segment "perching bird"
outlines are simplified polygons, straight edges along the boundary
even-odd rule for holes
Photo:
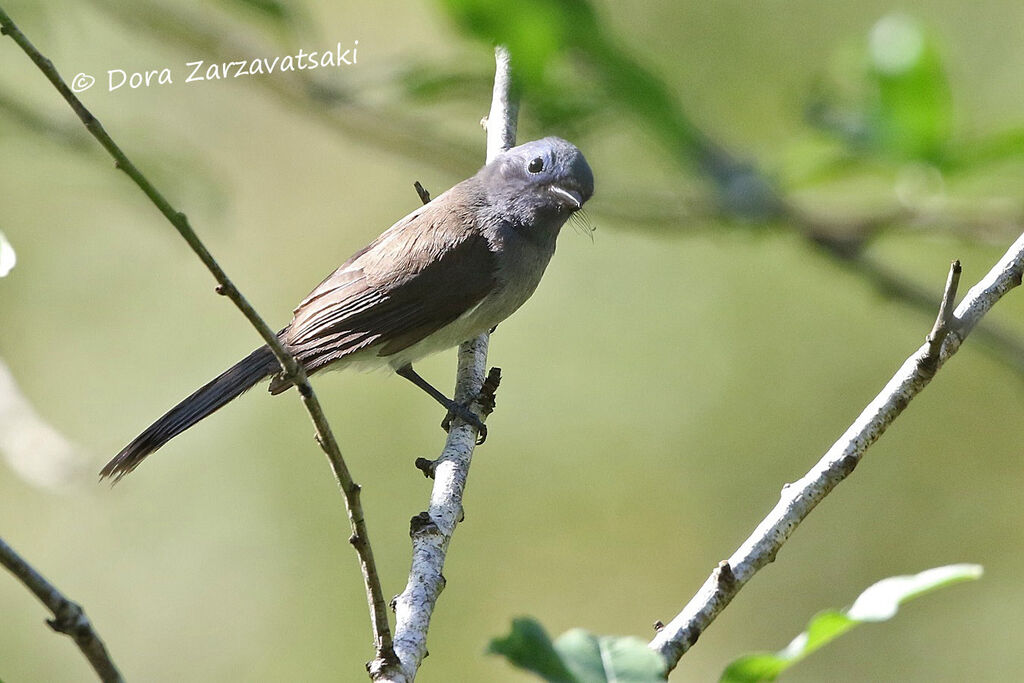
[[[555,249],[559,229],[594,193],[593,173],[581,152],[564,139],[549,137],[504,151],[471,177],[406,216],[357,253],[320,284],[295,308],[292,322],[277,335],[309,374],[325,369],[389,367],[418,386],[453,413],[482,429],[483,425],[466,407],[448,399],[414,372],[411,364],[429,354],[450,348],[491,329],[518,309],[533,294]],[[271,394],[279,394],[291,386],[269,348],[264,345],[188,397],[140,434],[101,470],[101,476],[119,479],[133,470],[147,455],[269,376]]]

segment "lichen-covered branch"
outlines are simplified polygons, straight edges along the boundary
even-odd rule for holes
[[[958,349],[968,334],[1004,294],[1021,283],[1024,272],[1024,237],[1023,233],[1002,258],[977,285],[973,286],[950,316],[949,311],[955,296],[960,273],[959,261],[952,264],[936,323],[921,347],[908,358],[884,388],[812,469],[799,480],[783,487],[779,503],[728,560],[721,562],[692,599],[672,621],[662,627],[648,646],[664,657],[670,670],[755,573],[773,560],[781,547],[816,505],[854,470],[869,446],[876,441],[916,395],[929,383],[936,372]]]
[[[396,666],[377,661],[371,662],[369,669],[374,681],[412,682],[426,653],[426,639],[435,604],[445,584],[443,569],[448,547],[456,526],[463,517],[462,501],[477,436],[475,428],[457,419],[452,425],[444,449],[436,461],[418,466],[435,479],[428,509],[413,518],[410,531],[413,549],[409,579],[405,589],[394,601],[396,620],[394,648],[399,661]],[[496,70],[491,109],[486,121],[488,161],[501,152],[514,146],[518,116],[518,101],[512,85],[511,66],[508,51],[500,46],[495,50]],[[489,335],[485,333],[477,338],[460,345],[454,400],[461,402],[476,399],[472,408],[482,421],[493,406],[491,400],[501,374],[494,369],[485,380],[486,363]]]

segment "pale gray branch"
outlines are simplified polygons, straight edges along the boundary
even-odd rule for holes
[[[405,589],[394,601],[396,619],[394,650],[399,660],[398,666],[389,666],[384,662],[371,662],[370,671],[374,680],[408,683],[414,680],[420,664],[427,653],[426,642],[430,621],[437,599],[445,584],[443,568],[449,544],[456,526],[463,516],[462,500],[477,436],[476,429],[460,420],[454,420],[443,451],[429,469],[433,473],[434,483],[428,510],[413,518],[411,526],[413,553],[408,583]],[[515,144],[518,106],[513,88],[508,50],[500,46],[495,49],[496,69],[493,99],[487,121],[487,161]],[[471,408],[482,420],[489,406],[481,406],[479,398],[484,387],[489,333],[460,345],[455,394],[455,400],[461,402],[478,399]],[[492,389],[497,376],[487,379]]]
[[[960,263],[953,262],[936,326],[925,342],[900,368],[885,387],[813,468],[799,480],[783,487],[780,501],[733,555],[718,566],[692,599],[670,623],[660,628],[649,647],[663,656],[671,670],[722,610],[759,569],[773,561],[778,551],[801,522],[825,496],[853,471],[869,446],[876,441],[908,404],[930,381],[936,372],[958,349],[967,335],[1006,292],[1021,284],[1024,267],[1024,235],[1021,235],[1001,259],[980,282],[970,290],[951,316],[946,315],[955,293]],[[940,327],[941,344],[932,344]]]
[[[519,102],[513,86],[512,72],[509,53],[502,45],[495,48],[496,71],[491,106],[486,122],[487,148],[486,158],[488,162],[501,152],[515,146],[517,133]]]

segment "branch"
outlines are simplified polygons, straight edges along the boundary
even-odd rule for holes
[[[476,429],[460,420],[454,420],[444,448],[438,459],[431,463],[416,463],[418,467],[434,479],[429,508],[412,519],[410,531],[413,549],[410,573],[406,589],[392,602],[396,613],[395,652],[401,663],[393,667],[376,661],[368,668],[374,681],[412,682],[427,651],[426,640],[433,609],[445,583],[443,568],[449,544],[456,526],[463,518],[462,500],[476,439]],[[495,51],[496,72],[490,112],[486,120],[488,161],[515,143],[518,108],[518,101],[513,88],[509,53],[500,45]],[[472,408],[482,421],[493,407],[493,393],[500,378],[500,371],[494,368],[484,380],[489,333],[460,345],[455,394],[457,402],[474,400]],[[420,191],[421,199],[428,196]]]
[[[192,229],[185,215],[175,209],[128,158],[84,105],[67,86],[51,62],[38,51],[0,7],[0,34],[9,35],[38,67],[65,99],[89,131],[115,160],[115,166],[127,174],[175,228],[210,271],[218,283],[216,291],[230,299],[260,334],[280,364],[285,377],[295,385],[315,427],[317,441],[327,456],[344,498],[352,533],[349,540],[358,554],[370,609],[376,656],[384,659],[393,658],[391,636],[386,607],[369,540],[360,499],[360,487],[353,480],[317,398],[302,367],[284,348],[275,334],[231,281]]]
[[[514,87],[509,53],[504,46],[495,47],[496,72],[490,110],[485,122],[487,137],[487,161],[491,161],[498,154],[515,146],[519,107],[518,94]]]
[[[960,260],[954,260],[951,264],[943,297],[939,309],[935,323],[926,338],[928,348],[927,357],[930,362],[937,362],[942,345],[948,334],[954,330],[956,326],[954,315],[955,300],[962,270]]]
[[[671,670],[703,632],[758,570],[770,563],[795,529],[819,502],[853,471],[870,445],[876,441],[916,395],[928,384],[936,372],[959,348],[965,338],[981,319],[1006,292],[1021,284],[1024,271],[1024,237],[1023,233],[986,276],[970,290],[951,316],[949,312],[956,293],[960,268],[958,260],[952,263],[937,322],[925,342],[900,368],[885,387],[814,467],[798,481],[783,487],[780,501],[749,537],[729,559],[720,563],[689,603],[667,626],[662,626],[648,646],[663,656]]]
[[[101,640],[81,607],[67,598],[15,552],[15,551],[0,538],[0,562],[40,600],[55,616],[46,622],[52,629],[71,637],[104,683],[121,683],[123,679]]]

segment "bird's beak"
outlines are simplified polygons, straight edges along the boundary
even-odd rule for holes
[[[573,189],[568,189],[555,185],[551,185],[550,190],[573,211],[581,209],[583,205],[583,199],[581,194],[577,191]]]

